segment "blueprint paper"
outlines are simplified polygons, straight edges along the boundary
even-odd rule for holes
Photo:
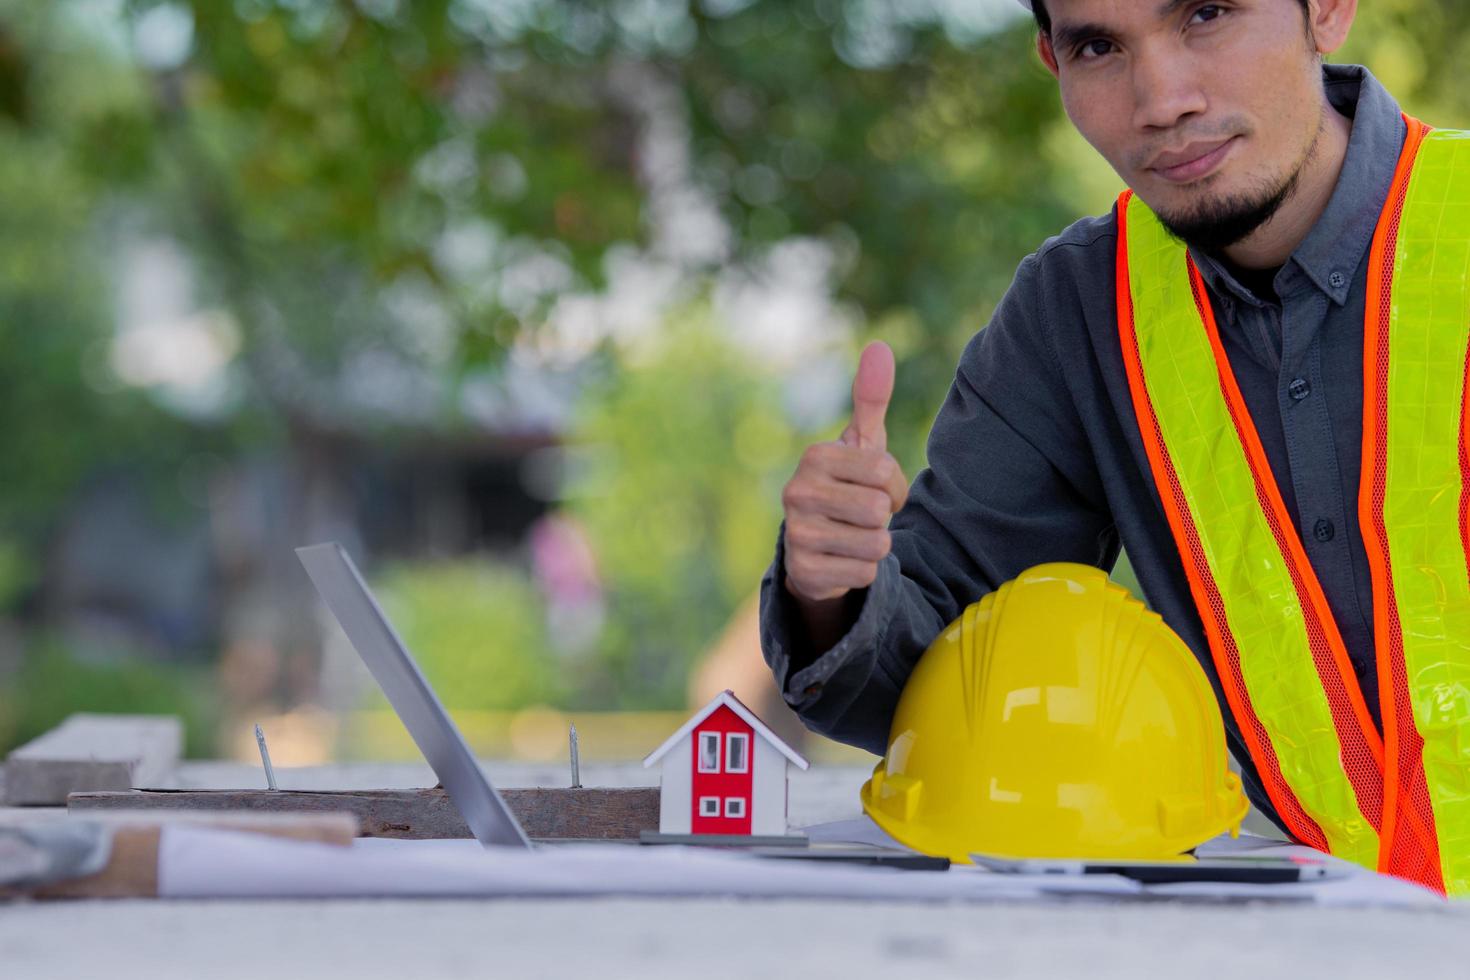
[[[970,867],[943,874],[861,866],[820,867],[697,848],[603,844],[576,845],[532,850],[484,849],[469,841],[384,841],[348,848],[179,826],[166,828],[160,842],[159,895],[166,898],[241,897],[420,897],[596,896],[619,895],[919,900],[984,899],[1026,899],[1049,895],[1131,895],[1140,891],[1135,883],[1105,876],[1040,882],[990,874]]]
[[[761,859],[735,852],[669,846],[653,847],[603,843],[522,850],[480,847],[475,841],[363,840],[348,848],[186,826],[166,827],[160,843],[159,895],[166,898],[661,896],[945,901],[950,900],[1001,901],[1052,900],[1081,897],[1129,899],[1162,894],[1190,899],[1315,901],[1322,904],[1444,907],[1442,900],[1423,889],[1364,871],[1356,877],[1302,885],[1245,886],[1204,883],[1151,888],[1116,876],[1026,876],[998,874],[960,865],[947,872],[921,872],[866,866],[825,866]]]
[[[1224,833],[1194,849],[1200,859],[1249,856],[1281,858],[1299,857],[1328,863],[1341,871],[1343,876],[1325,881],[1292,886],[1262,885],[1205,882],[1151,885],[1142,890],[1147,894],[1184,898],[1229,900],[1292,899],[1309,901],[1322,906],[1443,906],[1442,898],[1414,883],[1375,873],[1302,845],[1243,832],[1235,839]],[[865,815],[856,818],[811,826],[803,829],[812,841],[844,842],[905,849]]]

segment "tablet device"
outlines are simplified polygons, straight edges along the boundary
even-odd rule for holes
[[[1224,882],[1258,884],[1279,884],[1318,881],[1344,875],[1344,871],[1325,862],[1304,858],[1272,857],[1242,857],[1199,860],[1192,859],[1168,862],[1096,860],[1018,859],[971,853],[974,864],[995,872],[1014,874],[1069,875],[1114,874],[1147,884],[1164,884],[1186,882]]]

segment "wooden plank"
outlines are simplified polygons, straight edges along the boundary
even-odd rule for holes
[[[544,839],[581,839],[636,840],[643,830],[658,828],[660,790],[656,787],[618,788],[580,787],[576,788],[526,788],[500,790],[501,794],[529,837]]]
[[[470,831],[443,788],[430,789],[345,791],[247,790],[160,790],[75,793],[66,799],[69,811],[178,809],[272,812],[350,812],[358,818],[362,836],[413,839],[470,838]],[[641,831],[658,828],[659,790],[655,787],[621,788],[508,788],[499,791],[530,838],[637,840]]]
[[[63,805],[69,793],[81,791],[118,791],[167,781],[182,755],[183,725],[178,717],[74,714],[58,727],[13,750],[6,759],[4,784],[5,800],[9,805]]]
[[[163,828],[174,823],[202,824],[212,828],[348,847],[356,835],[357,823],[349,814],[229,814],[207,815],[189,814],[125,815],[100,814],[108,824],[117,824],[107,865],[94,875],[48,885],[30,892],[34,898],[123,898],[156,897],[158,893],[158,852]]]

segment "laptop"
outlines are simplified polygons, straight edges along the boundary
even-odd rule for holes
[[[346,551],[334,541],[295,549],[317,590],[396,712],[473,834],[483,846],[533,847],[519,822],[477,764],[465,740],[397,634]]]

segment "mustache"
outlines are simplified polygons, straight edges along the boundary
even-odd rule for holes
[[[1134,171],[1146,169],[1153,160],[1163,153],[1187,146],[1193,143],[1218,142],[1237,136],[1249,136],[1251,132],[1248,121],[1241,117],[1226,117],[1206,127],[1198,126],[1176,129],[1155,136],[1145,145],[1131,151],[1127,162]]]

